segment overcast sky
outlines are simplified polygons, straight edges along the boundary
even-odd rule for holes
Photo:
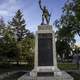
[[[41,22],[41,11],[38,4],[38,0],[0,0],[0,16],[2,16],[4,18],[5,22],[9,21],[15,14],[15,13],[18,9],[22,9],[21,10],[23,13],[24,17],[26,21],[26,28],[27,28],[31,31],[33,32],[36,31],[37,27]],[[51,23],[49,24],[53,24],[53,22],[61,16],[62,12],[62,7],[63,7],[65,2],[67,1],[65,0],[42,0],[42,4],[43,6],[46,5],[49,10],[50,11],[52,15],[51,19]],[[78,42],[80,41],[80,38],[78,37],[76,37]]]

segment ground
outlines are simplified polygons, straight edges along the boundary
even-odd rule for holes
[[[26,66],[26,65],[0,65],[0,75],[4,74],[4,73],[7,73],[7,72],[14,72],[14,71],[18,71],[16,73],[12,74],[9,76],[4,78],[4,79],[2,79],[2,80],[17,80],[20,76],[23,75],[24,73],[29,72],[31,70],[31,68],[29,68],[30,66]],[[80,70],[79,69],[77,69],[77,65],[76,64],[72,64],[72,63],[60,63],[60,64],[58,64],[58,66],[61,70],[64,70],[69,73],[70,75],[74,77],[74,80],[80,80]],[[0,80],[1,80],[1,79]]]
[[[58,64],[58,67],[62,70],[64,70],[71,75],[74,79],[75,80],[80,80],[80,66],[79,64],[79,69],[78,69],[76,64],[68,63],[60,63],[62,64]]]

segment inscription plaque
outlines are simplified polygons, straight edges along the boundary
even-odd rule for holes
[[[40,33],[42,34],[38,34],[38,66],[53,66],[53,51],[52,38],[52,34],[50,33],[44,33],[46,34]]]

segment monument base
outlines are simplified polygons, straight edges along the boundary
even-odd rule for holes
[[[36,76],[36,72],[35,71],[29,72],[33,74],[33,75],[28,75],[26,74],[20,77],[18,80],[74,80],[73,77],[72,77],[64,71],[60,71],[59,69],[57,70],[53,73],[47,72],[50,74],[44,75],[46,73],[40,72],[39,75]],[[33,72],[34,72],[35,73],[33,73]]]
[[[55,42],[55,34],[53,30],[52,31],[52,26],[50,25],[39,25],[38,27],[38,31],[36,32],[35,41],[35,58],[34,62],[35,61],[34,65],[34,69],[30,72],[30,75],[28,75],[26,74],[19,78],[18,80],[73,80],[73,79],[70,75],[63,71],[60,71],[57,67],[56,51]]]
[[[58,70],[56,66],[49,67],[51,66],[45,66],[47,67],[43,66],[45,67],[41,66],[43,67],[38,67],[34,69],[30,72],[30,76],[34,77],[39,76],[37,77],[41,76],[39,77],[44,76],[52,76],[56,75],[55,71],[59,71]]]

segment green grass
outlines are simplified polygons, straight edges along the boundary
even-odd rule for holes
[[[12,64],[14,65],[4,64],[0,64],[0,74],[2,74],[6,72],[16,71],[19,70],[23,70],[27,71],[31,70],[31,66],[27,65],[16,65]]]
[[[79,74],[80,71],[79,72],[80,67],[80,66],[79,64],[79,69],[78,69],[76,64],[68,63],[59,63],[58,66],[60,69],[65,71],[69,73],[74,79],[75,80],[80,80],[80,73]],[[76,70],[79,71],[77,74],[76,71]]]
[[[77,65],[76,64],[68,63],[60,63],[62,64],[58,64],[58,67],[62,70],[77,70]],[[80,66],[79,65],[79,67],[80,67]]]

